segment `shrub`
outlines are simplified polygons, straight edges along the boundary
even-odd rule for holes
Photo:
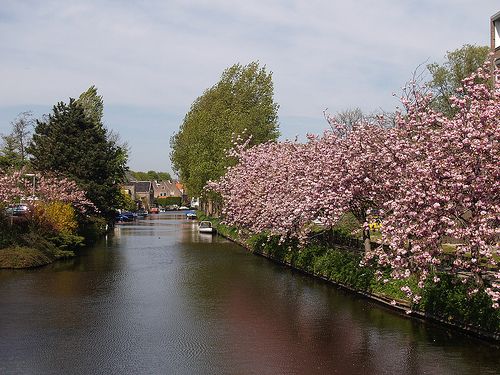
[[[88,245],[94,243],[100,237],[105,234],[108,228],[108,223],[106,218],[98,216],[90,216],[79,219],[78,235],[85,237],[85,244]]]
[[[482,289],[474,293],[468,293],[476,287],[471,282],[463,283],[455,276],[444,274],[438,274],[441,280],[438,284],[431,281],[427,282],[423,291],[421,304],[425,312],[440,317],[449,322],[473,325],[487,331],[500,332],[500,311],[492,307],[491,299]]]
[[[176,205],[180,206],[182,202],[182,198],[180,197],[166,197],[162,198],[157,198],[156,200],[159,205],[164,206]]]
[[[61,202],[52,202],[44,203],[40,202],[35,205],[33,219],[40,228],[56,234],[63,234],[67,235],[75,233],[78,226],[74,209],[70,204]]]
[[[37,249],[28,247],[20,246],[16,246],[10,247],[4,249],[0,249],[0,268],[22,268],[39,266],[47,264],[51,262],[53,258],[45,253]]]

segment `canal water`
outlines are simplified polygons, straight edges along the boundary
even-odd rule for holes
[[[221,237],[199,234],[193,222],[186,221],[183,215],[170,213],[151,216],[138,222],[118,226],[112,234],[79,257],[38,269],[17,271],[0,270],[0,374],[499,374],[500,354],[499,348],[437,326],[408,319],[368,301],[249,253]]]

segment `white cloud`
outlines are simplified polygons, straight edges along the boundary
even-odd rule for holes
[[[276,99],[281,104],[280,117],[321,117],[321,111],[328,106],[333,111],[354,105],[370,111],[379,107],[391,109],[395,104],[391,95],[408,79],[417,65],[423,62],[440,60],[447,50],[452,50],[466,43],[489,45],[489,17],[497,11],[497,1],[398,1],[392,0],[370,1],[231,1],[227,0],[187,1],[14,1],[4,0],[0,9],[0,106],[47,105],[76,96],[93,83],[97,86],[107,105],[152,108],[182,117],[194,99],[215,82],[225,68],[237,62],[246,63],[257,59],[274,72]],[[179,124],[165,122],[174,131]],[[0,124],[0,132],[6,132],[5,124]]]

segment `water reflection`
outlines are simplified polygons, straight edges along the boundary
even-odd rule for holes
[[[438,327],[404,318],[362,299],[248,253],[221,237],[199,234],[195,223],[185,220],[184,215],[160,214],[115,228],[114,234],[77,258],[32,271],[0,271],[0,373],[165,373],[188,374],[391,374],[444,374],[497,373],[499,366],[499,349]]]

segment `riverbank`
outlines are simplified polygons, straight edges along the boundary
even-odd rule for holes
[[[108,227],[106,222],[103,218],[97,217],[90,217],[82,224],[78,230],[72,232],[65,230],[58,231],[54,230],[48,231],[37,225],[25,219],[12,224],[4,217],[0,217],[0,269],[24,269],[40,267],[54,262],[60,259],[64,259],[77,256],[80,249],[84,247],[92,244],[105,233]]]
[[[350,251],[344,247],[312,245],[300,249],[293,243],[281,243],[275,238],[269,239],[265,236],[248,236],[234,228],[220,224],[217,219],[210,219],[221,235],[239,244],[251,252],[330,283],[375,301],[406,316],[418,319],[436,322],[495,343],[500,343],[500,312],[491,307],[491,300],[483,293],[468,294],[468,284],[462,283],[460,279],[442,273],[438,275],[442,280],[438,283],[428,282],[421,292],[422,298],[418,305],[413,304],[400,289],[406,284],[399,280],[378,279],[372,267],[360,266],[361,254],[356,251]],[[410,286],[416,287],[416,280],[410,280]]]
[[[0,249],[0,269],[14,269],[33,268],[43,266],[51,263],[59,259],[76,256],[74,252],[70,251],[59,250],[57,254],[47,252],[36,248],[21,246],[15,246],[6,248]]]

